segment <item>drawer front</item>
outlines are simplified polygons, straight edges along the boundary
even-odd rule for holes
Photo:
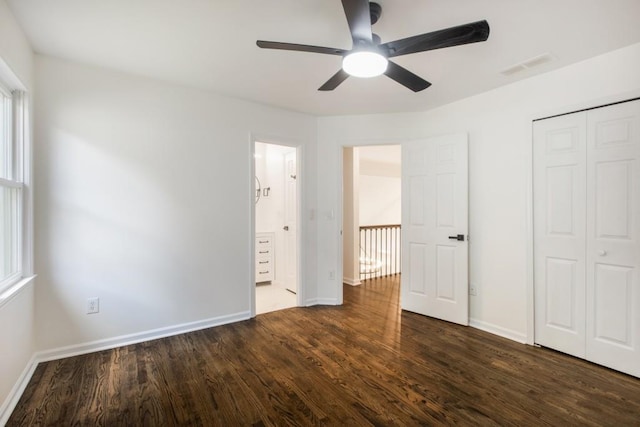
[[[271,249],[273,245],[272,238],[270,237],[265,237],[260,236],[256,237],[256,250],[258,251],[266,249]]]
[[[256,283],[259,283],[267,281],[272,281],[272,275],[273,277],[271,270],[267,269],[256,270]]]
[[[270,259],[257,259],[256,262],[255,272],[256,276],[256,282],[258,283],[268,281],[272,281],[274,276],[273,275],[273,268],[272,263]]]
[[[272,263],[271,259],[267,258],[258,258],[257,260],[256,258],[256,263],[255,267],[257,272],[260,270],[272,270]]]
[[[266,248],[262,247],[264,248],[257,248],[256,251],[256,258],[268,258],[272,257],[272,248],[268,247]]]

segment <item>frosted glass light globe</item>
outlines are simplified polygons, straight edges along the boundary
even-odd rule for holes
[[[388,60],[382,55],[376,52],[362,51],[351,53],[343,58],[343,70],[352,76],[365,78],[378,76],[384,73],[387,68]]]

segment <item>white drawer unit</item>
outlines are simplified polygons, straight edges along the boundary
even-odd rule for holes
[[[262,233],[256,233],[255,250],[255,267],[256,283],[268,282],[273,281],[275,276],[274,249],[274,242],[275,240],[273,232],[266,232]]]

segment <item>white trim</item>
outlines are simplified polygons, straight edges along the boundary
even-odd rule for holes
[[[343,278],[343,284],[346,284],[352,286],[358,286],[362,284],[362,283],[359,279]]]
[[[526,243],[525,254],[526,258],[525,267],[525,286],[526,328],[526,343],[530,345],[534,345],[534,323],[535,319],[534,290],[533,253],[534,255],[533,204],[533,122],[529,120],[525,127],[527,133],[524,140],[529,145],[524,148],[525,157],[524,159],[525,181],[525,223]]]
[[[304,306],[310,307],[308,306],[325,305],[335,306],[338,305],[342,305],[341,301],[340,303],[336,298],[314,298],[306,301],[306,305]]]
[[[22,140],[21,147],[21,179],[23,184],[21,205],[22,211],[22,222],[21,226],[22,232],[21,264],[23,276],[30,276],[35,274],[33,266],[33,250],[34,246],[33,217],[33,162],[32,137],[31,106],[33,106],[31,93],[22,93],[19,98],[21,103],[20,120],[21,127],[20,131]]]
[[[256,191],[255,176],[256,178],[255,157],[256,137],[250,133],[249,136],[249,163],[250,175],[248,176],[251,192],[248,194],[250,202],[251,210],[249,218],[249,237],[250,263],[249,267],[250,277],[250,283],[248,284],[250,315],[253,319],[256,315],[256,285],[255,281],[256,273],[255,266],[256,260],[255,255],[256,247],[255,249],[256,231],[255,225],[256,221],[256,204],[255,199]]]
[[[19,189],[23,189],[24,185],[20,182],[9,180],[0,177],[0,186],[5,187]]]
[[[470,317],[469,322],[469,326],[474,328],[518,342],[523,344],[527,344],[527,335],[520,332],[509,329],[476,319]]]
[[[250,315],[250,311],[243,311],[238,313],[211,318],[147,331],[73,345],[37,352],[35,355],[35,359],[38,363],[48,361],[56,360],[69,357],[96,352],[158,339],[228,324],[249,319]]]
[[[9,286],[0,293],[0,309],[25,289],[32,284],[36,276],[35,275],[29,277],[23,278],[19,280],[14,284]],[[7,279],[7,282],[15,278],[11,277]]]
[[[7,89],[16,90],[20,90],[27,91],[27,87],[21,82],[17,75],[7,63],[0,57],[0,78],[5,84],[5,88],[7,84],[8,85]]]
[[[3,79],[2,80],[2,75],[0,72],[0,95],[4,95],[7,98],[11,98],[11,91],[8,86],[5,85]]]
[[[26,366],[7,396],[7,397],[0,407],[0,426],[4,426],[8,421],[12,413],[19,401],[33,375],[38,364],[35,354],[34,354]]]

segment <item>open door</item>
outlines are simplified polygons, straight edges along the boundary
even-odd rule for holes
[[[286,154],[284,158],[285,184],[285,188],[284,237],[285,267],[285,288],[294,293],[298,293],[297,261],[297,173],[296,150]]]
[[[466,134],[457,134],[404,143],[402,149],[402,255],[401,309],[468,326],[468,151]]]

